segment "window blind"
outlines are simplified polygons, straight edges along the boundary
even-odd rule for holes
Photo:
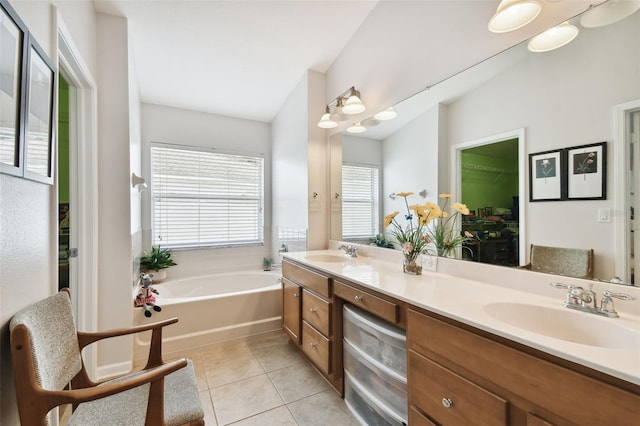
[[[207,151],[195,148],[152,145],[151,152],[152,238],[154,243],[167,247],[193,247],[263,244],[264,168],[264,159],[260,156],[231,154]]]
[[[379,233],[379,170],[377,166],[347,164],[343,164],[342,169],[342,235],[344,239],[355,238],[371,238]]]

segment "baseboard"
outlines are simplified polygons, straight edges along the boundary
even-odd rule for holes
[[[130,373],[133,367],[132,361],[127,361],[125,362],[110,364],[102,366],[98,366],[96,370],[97,376],[97,380],[102,380],[117,376],[124,374]]]

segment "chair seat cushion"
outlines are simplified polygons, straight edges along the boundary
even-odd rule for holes
[[[125,426],[144,425],[147,407],[147,402],[150,384],[146,384],[105,398],[78,405],[67,425],[74,426]],[[181,425],[205,418],[200,401],[192,361],[188,360],[187,366],[165,377],[164,408],[165,422],[167,426]]]

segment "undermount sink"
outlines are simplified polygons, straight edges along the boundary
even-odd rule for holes
[[[309,255],[305,256],[305,259],[311,261],[323,262],[336,263],[341,262],[345,262],[350,259],[346,256],[329,254],[319,254],[315,255]]]
[[[593,314],[526,304],[516,303],[492,303],[484,307],[486,313],[496,319],[515,327],[552,338],[585,345],[615,349],[629,349],[640,350],[640,331],[632,329],[616,323],[616,319],[600,317]]]

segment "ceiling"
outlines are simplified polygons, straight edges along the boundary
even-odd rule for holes
[[[369,0],[334,1],[326,0],[255,1],[181,0],[94,0],[96,11],[128,18],[129,34],[142,102],[145,102],[266,122],[272,120],[309,68],[324,74],[377,2]]]
[[[308,69],[325,74],[339,61],[338,70],[344,70],[345,56],[354,57],[353,49],[365,42],[366,52],[360,51],[355,66],[365,67],[364,73],[371,77],[371,72],[384,73],[381,66],[376,66],[376,49],[371,49],[371,31],[386,29],[379,19],[366,27],[366,36],[356,34],[377,6],[385,5],[384,16],[390,16],[397,8],[397,19],[406,19],[408,11],[401,8],[412,3],[403,0],[113,0],[93,0],[97,11],[127,18],[129,35],[142,102],[168,106],[266,122],[271,122]],[[479,51],[495,42],[496,36],[488,31],[478,31],[461,35],[459,27],[451,25],[430,36],[428,40],[452,40],[466,37],[468,45],[475,48],[458,49],[453,53],[440,43],[431,56],[421,48],[419,58],[439,58],[433,65],[475,63]],[[459,22],[462,14],[469,15],[473,4],[480,5],[482,26],[486,28],[486,16],[494,12],[499,0],[457,0],[460,7],[442,7],[453,0],[414,0],[414,4],[437,12],[438,22]],[[409,28],[396,36],[403,44],[392,49],[413,56],[406,38],[411,32]],[[548,10],[558,4],[575,5],[588,0],[546,0]],[[362,81],[348,77],[349,85],[362,85]],[[413,24],[425,28],[424,22],[417,18]]]

